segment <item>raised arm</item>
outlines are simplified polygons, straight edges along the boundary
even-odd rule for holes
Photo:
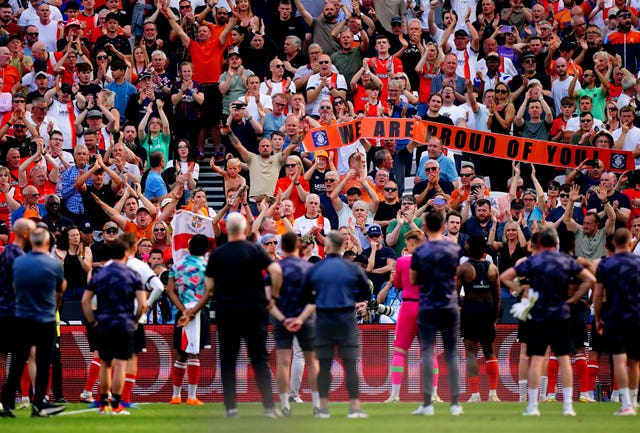
[[[313,21],[314,20],[313,16],[309,13],[301,2],[300,0],[295,0],[295,4],[296,8],[302,17],[304,21],[307,25],[308,27],[312,27]]]

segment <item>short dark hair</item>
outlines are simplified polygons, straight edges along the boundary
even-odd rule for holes
[[[481,259],[486,251],[487,243],[484,237],[479,235],[475,235],[468,238],[466,242],[467,252],[468,257],[475,260]]]
[[[547,227],[539,232],[539,239],[538,241],[540,246],[548,248],[553,247],[557,245],[559,241],[557,231],[551,227]]]
[[[200,234],[196,234],[190,239],[189,244],[189,254],[196,256],[204,256],[208,249],[209,245],[209,240],[207,236]]]
[[[444,223],[444,219],[443,215],[439,212],[430,212],[425,215],[424,220],[424,225],[429,232],[439,232],[442,228]]]
[[[292,253],[298,248],[298,244],[299,238],[294,232],[288,232],[281,236],[280,243],[281,250],[286,253]]]
[[[150,166],[151,168],[155,168],[160,167],[164,157],[163,153],[159,151],[157,151],[150,154]]]

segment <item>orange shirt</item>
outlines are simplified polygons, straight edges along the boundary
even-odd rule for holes
[[[306,212],[305,203],[300,198],[298,194],[297,188],[295,185],[291,192],[289,199],[293,202],[294,208],[294,219],[304,215]],[[292,181],[289,177],[279,178],[275,187],[274,196],[281,192],[283,192],[288,188]],[[310,189],[308,182],[304,178],[300,177],[299,181],[301,186],[307,193]]]
[[[190,53],[193,65],[193,80],[202,85],[203,84],[218,83],[222,71],[223,47],[217,38],[212,38],[204,44],[194,40],[190,40],[188,51]],[[207,23],[210,29],[214,30],[214,25]]]
[[[4,82],[2,89],[2,92],[11,92],[14,85],[20,82],[21,78],[18,70],[14,66],[8,65],[0,70],[0,74],[2,75]]]
[[[134,223],[128,220],[125,225],[124,231],[127,232],[135,233],[138,240],[144,238],[153,239],[153,227],[156,221],[151,222],[146,228],[140,228]]]
[[[359,179],[351,178],[346,183],[342,191],[342,194],[346,194],[347,190],[352,187],[356,187],[360,190],[362,195],[362,199],[368,203],[371,201],[371,197],[369,195],[367,191],[361,184]],[[367,179],[367,181],[371,188],[375,190],[375,186],[371,180]],[[341,179],[343,179],[345,175],[341,175]]]

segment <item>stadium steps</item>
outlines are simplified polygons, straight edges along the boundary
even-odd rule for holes
[[[200,168],[200,172],[198,182],[198,186],[204,188],[206,192],[209,207],[210,207],[217,211],[223,207],[225,198],[224,193],[224,185],[223,178],[212,170],[209,164],[209,160],[213,157],[213,147],[210,141],[208,139],[205,145],[205,159],[199,162]]]

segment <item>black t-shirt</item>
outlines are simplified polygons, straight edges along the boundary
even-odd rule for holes
[[[266,299],[264,287],[263,271],[272,263],[272,259],[268,256],[262,247],[254,243],[245,240],[241,241],[228,242],[214,250],[209,259],[205,275],[214,279],[215,297],[218,306],[253,307],[258,303],[266,304]]]
[[[389,221],[394,219],[397,217],[397,213],[401,207],[401,202],[390,204],[383,201],[380,202],[376,213],[374,217],[374,221]],[[386,232],[387,226],[383,227],[382,228],[386,236]]]
[[[85,96],[90,95],[96,96],[98,92],[99,92],[103,89],[100,86],[94,83],[89,83],[91,84],[85,85],[79,84],[78,88],[80,93]]]
[[[21,158],[25,158],[31,156],[32,152],[36,151],[36,144],[29,139],[26,139],[22,141],[18,141],[15,137],[9,136],[5,136],[6,141],[0,147],[0,160],[2,164],[6,166],[6,158],[8,150],[12,148],[15,148],[19,150]]]
[[[447,116],[446,116],[439,114],[438,116],[434,117],[428,116],[428,114],[426,114],[422,116],[422,120],[438,123],[450,125],[453,125],[453,121]]]
[[[82,194],[83,202],[86,218],[91,222],[94,227],[102,228],[106,222],[110,221],[109,217],[96,202],[91,195],[92,193],[99,197],[103,202],[110,206],[114,206],[118,200],[118,196],[112,191],[110,184],[105,184],[98,190],[94,185],[87,186],[86,193]]]
[[[310,192],[312,193],[319,194],[326,191],[325,179],[325,175],[326,171],[321,173],[317,168],[313,173],[309,182]]]

